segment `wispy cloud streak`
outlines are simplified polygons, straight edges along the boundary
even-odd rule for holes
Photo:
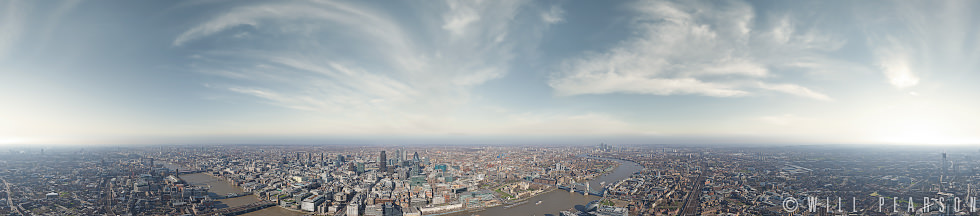
[[[632,5],[636,16],[632,23],[635,36],[608,50],[565,61],[559,71],[554,73],[549,83],[558,95],[625,93],[664,95],[700,95],[716,97],[734,97],[750,95],[760,91],[774,91],[822,100],[829,100],[829,96],[794,83],[771,84],[766,79],[775,76],[771,68],[789,66],[787,61],[773,61],[773,51],[787,52],[779,59],[792,58],[825,58],[815,54],[819,51],[839,48],[842,41],[823,35],[814,30],[802,32],[787,19],[775,19],[771,28],[753,26],[756,21],[755,11],[747,4],[737,1],[719,3],[692,1],[675,2],[671,1],[643,1]]]

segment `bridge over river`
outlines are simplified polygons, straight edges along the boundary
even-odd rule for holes
[[[600,199],[605,190],[601,183],[605,182],[605,185],[612,185],[619,181],[627,178],[633,174],[642,170],[642,166],[634,162],[614,159],[602,158],[597,159],[613,160],[622,164],[609,173],[586,183],[581,183],[573,185],[558,186],[563,190],[555,190],[529,198],[523,204],[511,205],[503,205],[480,210],[453,213],[448,215],[462,216],[465,215],[559,215],[560,211],[576,209],[576,207],[583,207],[592,201]],[[603,188],[598,191],[589,189],[592,188]],[[582,193],[589,190],[588,195]],[[591,156],[580,155],[580,157],[589,157]],[[537,201],[541,201],[540,205]]]

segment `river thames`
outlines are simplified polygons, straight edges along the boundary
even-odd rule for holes
[[[561,211],[569,211],[574,212],[580,210],[588,203],[602,197],[577,193],[572,193],[566,190],[554,190],[529,198],[522,204],[514,206],[510,205],[502,205],[480,210],[475,210],[452,213],[446,215],[455,216],[478,215],[557,215]],[[241,189],[227,182],[203,173],[179,175],[179,177],[193,185],[203,185],[210,186],[212,195],[221,196],[230,193],[243,193]],[[615,161],[621,163],[613,171],[590,181],[590,185],[597,189],[601,187],[602,183],[612,184],[627,178],[633,174],[642,170],[642,166],[634,162],[615,159],[596,158]],[[253,195],[249,195],[227,199],[218,199],[218,205],[225,207],[235,207],[261,201]],[[300,215],[304,213],[275,206],[258,211],[249,213],[244,215]],[[164,164],[169,168],[179,168],[171,164]]]
[[[503,205],[493,207],[478,211],[467,211],[448,214],[454,216],[477,215],[485,216],[496,215],[558,215],[559,212],[567,210],[573,212],[580,210],[589,202],[602,198],[598,196],[584,195],[581,193],[571,193],[566,190],[554,190],[530,198],[523,204],[515,206]],[[617,166],[615,170],[590,181],[589,184],[595,188],[599,188],[600,183],[612,184],[627,178],[633,174],[642,170],[642,166],[634,162],[615,159],[601,158],[596,158],[619,162],[621,165]],[[539,200],[541,203],[537,204]]]
[[[188,174],[178,176],[189,184],[194,185],[210,186],[210,195],[215,196],[223,196],[229,193],[236,193],[240,194],[244,192],[239,187],[235,186],[228,182],[203,173],[197,173],[193,174]],[[233,198],[223,199],[216,199],[218,208],[237,207],[261,201],[253,195],[247,195]],[[248,213],[243,215],[249,216],[270,215],[304,215],[301,212],[290,210],[278,206],[274,206],[257,211]],[[180,167],[168,163],[164,163],[165,167],[172,169],[176,169]]]

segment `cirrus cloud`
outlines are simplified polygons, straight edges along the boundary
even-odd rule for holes
[[[557,72],[553,73],[549,84],[558,95],[567,96],[589,94],[625,93],[663,95],[700,95],[716,97],[736,97],[750,95],[763,91],[772,91],[821,100],[831,100],[827,95],[795,83],[773,83],[769,78],[778,77],[771,68],[782,67],[793,67],[801,61],[811,61],[815,59],[826,59],[820,52],[840,48],[843,41],[811,29],[800,29],[787,17],[773,18],[771,28],[755,27],[756,17],[753,8],[744,2],[735,1],[720,3],[693,1],[641,1],[631,7],[637,15],[632,23],[633,37],[606,51],[566,60]]]

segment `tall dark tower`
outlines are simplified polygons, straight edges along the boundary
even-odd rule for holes
[[[386,153],[385,151],[381,151],[380,153],[379,162],[379,170],[382,172],[387,172],[387,162]]]
[[[941,178],[940,177],[941,182],[942,182],[946,180],[947,171],[948,167],[947,163],[947,155],[945,151],[942,154],[942,161]]]

